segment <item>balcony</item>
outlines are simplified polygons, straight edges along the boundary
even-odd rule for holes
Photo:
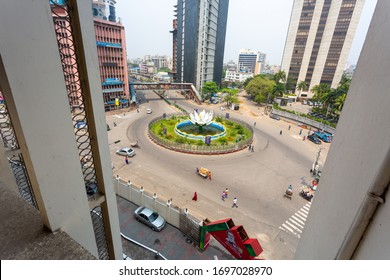
[[[0,183],[0,218],[2,222],[0,228],[0,242],[2,245],[0,252],[0,259],[5,260],[96,260],[96,258],[92,255],[69,236],[69,235],[62,231],[52,233],[45,228],[39,215],[37,210],[28,204],[17,194],[5,187],[3,179]]]

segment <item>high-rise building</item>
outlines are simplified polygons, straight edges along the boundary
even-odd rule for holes
[[[108,111],[129,106],[129,96],[128,73],[126,48],[125,33],[123,25],[119,22],[115,22],[115,6],[116,1],[110,0],[93,0],[93,16],[98,5],[100,8],[98,17],[94,17],[95,36],[96,40],[101,84],[105,110]],[[69,64],[76,63],[72,60],[73,50],[73,43],[67,38],[70,36],[67,24],[64,16],[65,10],[61,8],[67,2],[58,0],[52,2],[59,5],[53,6],[53,15],[56,25],[56,29],[61,36],[57,38],[62,48],[66,53]],[[71,102],[73,108],[78,108],[80,105],[78,101],[78,97],[80,93],[80,89],[73,89]],[[77,80],[77,76],[71,67],[66,73],[69,81],[73,80]],[[108,17],[102,17],[103,14]]]
[[[112,22],[116,22],[116,12],[115,8],[116,2],[115,0],[93,0],[92,2],[92,6],[93,14],[94,18],[98,18],[103,20],[107,20]]]
[[[244,72],[248,72],[253,73],[256,75],[261,73],[265,66],[266,54],[258,51],[254,51],[249,49],[240,49],[239,55],[238,62],[239,71]]]
[[[293,83],[292,89],[301,81],[305,81],[309,89],[321,83],[325,83],[334,88],[337,86],[341,79],[343,72],[365,0],[295,0],[292,12],[283,56],[281,69],[285,71],[286,75]]]
[[[172,71],[173,79],[176,80],[177,66],[177,19],[174,19],[172,23],[173,27],[173,30],[169,32],[171,32],[173,36],[172,37],[173,42],[172,43],[173,48],[172,49]],[[175,9],[174,12],[177,13],[177,5],[175,5]],[[174,15],[177,16],[177,14]]]
[[[204,83],[208,81],[215,81],[218,85],[222,80],[223,60],[224,54],[228,9],[229,1],[207,0],[178,0],[177,7],[177,82],[184,82],[193,83],[196,88],[201,89]]]
[[[93,2],[93,9],[95,33],[98,52],[98,59],[105,110],[108,111],[129,106],[129,97],[128,72],[125,33],[124,27],[120,22],[116,22],[115,11],[115,6],[116,1],[110,0],[104,0],[94,1]],[[107,15],[102,17],[100,16],[95,17],[95,12],[97,5],[103,6],[99,11],[99,15]]]

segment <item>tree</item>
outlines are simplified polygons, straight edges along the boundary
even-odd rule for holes
[[[286,75],[285,71],[279,70],[278,72],[274,74],[273,78],[276,83],[285,83],[286,81]]]
[[[221,90],[224,94],[223,101],[226,102],[228,108],[231,104],[239,103],[239,99],[238,99],[237,95],[239,91],[240,90],[234,89],[224,88]]]
[[[305,81],[300,81],[297,86],[296,89],[300,91],[299,92],[298,98],[299,98],[302,92],[302,91],[306,91],[307,90],[307,86]]]
[[[265,102],[266,102],[267,99],[269,94],[273,92],[275,87],[275,81],[270,79],[267,76],[259,75],[255,77],[246,85],[245,89],[247,93],[247,94],[251,95],[252,99],[259,104]]]
[[[346,99],[347,93],[346,93],[344,94],[343,94],[334,99],[334,102],[333,103],[335,107],[338,111],[341,111],[344,105]]]
[[[274,92],[274,94],[282,97],[286,90],[285,84],[278,82],[277,82],[274,88],[273,94]]]
[[[314,95],[312,99],[318,101],[323,101],[328,94],[330,93],[331,89],[329,85],[324,83],[321,83],[321,84],[313,86],[312,91],[313,93],[314,91]]]
[[[208,99],[209,95],[212,93],[216,93],[218,91],[218,87],[216,83],[213,81],[208,81],[210,82],[205,82],[202,88],[202,95]]]
[[[171,72],[171,69],[170,69],[166,67],[162,67],[158,69],[158,72],[169,72],[167,73]]]

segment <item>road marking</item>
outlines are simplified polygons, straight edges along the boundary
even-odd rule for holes
[[[308,203],[295,213],[279,227],[279,229],[289,233],[291,233],[300,238],[301,234],[303,231],[308,214],[311,206],[311,202],[308,202]]]

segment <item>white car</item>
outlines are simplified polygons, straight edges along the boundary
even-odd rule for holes
[[[122,148],[116,151],[116,154],[124,156],[132,157],[135,156],[135,152],[132,148],[124,147],[126,148]]]
[[[147,108],[146,112],[147,114],[151,114],[152,113],[152,109],[151,108]]]

